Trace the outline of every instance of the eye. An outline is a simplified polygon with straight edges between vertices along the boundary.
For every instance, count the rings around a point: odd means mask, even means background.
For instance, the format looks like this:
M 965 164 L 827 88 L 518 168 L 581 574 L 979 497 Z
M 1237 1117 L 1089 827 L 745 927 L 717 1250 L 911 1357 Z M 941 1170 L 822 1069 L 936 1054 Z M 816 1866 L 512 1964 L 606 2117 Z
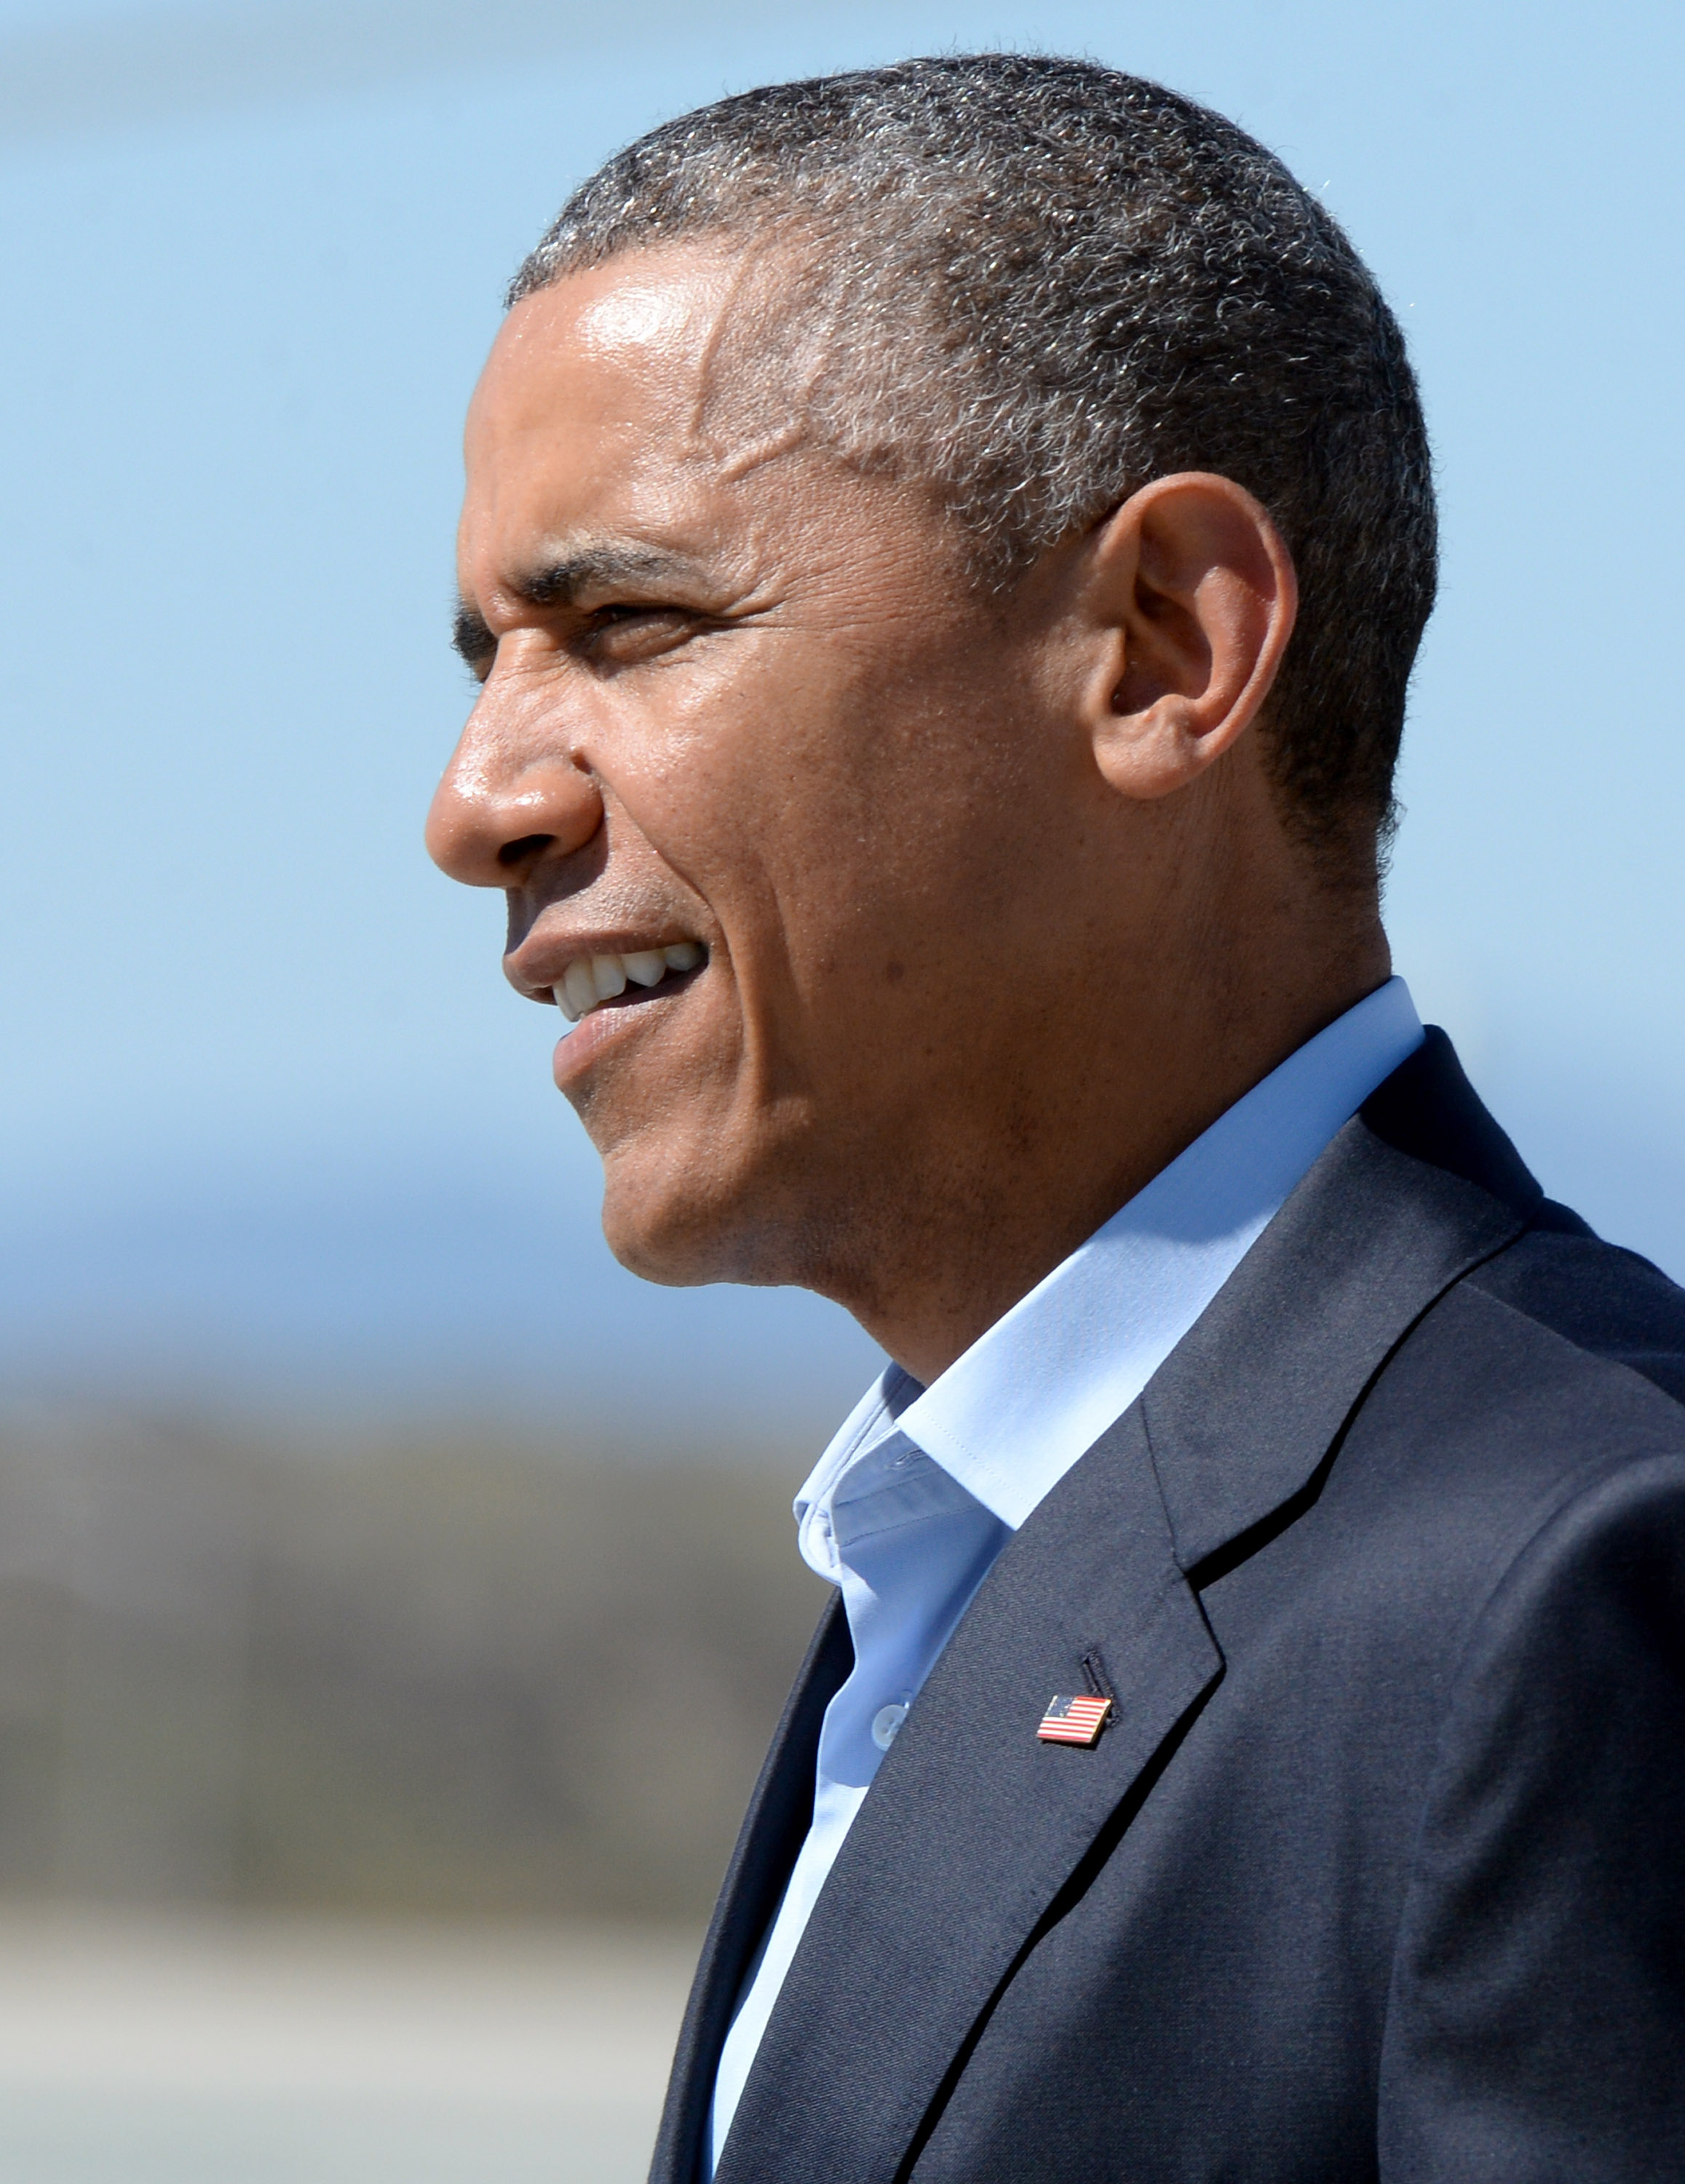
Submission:
M 590 621 L 594 631 L 620 626 L 652 618 L 673 618 L 681 611 L 670 605 L 629 603 L 616 603 L 592 611 Z
M 631 665 L 675 649 L 705 627 L 705 617 L 672 603 L 626 601 L 609 604 L 591 610 L 586 618 L 581 646 L 587 656 L 604 667 Z

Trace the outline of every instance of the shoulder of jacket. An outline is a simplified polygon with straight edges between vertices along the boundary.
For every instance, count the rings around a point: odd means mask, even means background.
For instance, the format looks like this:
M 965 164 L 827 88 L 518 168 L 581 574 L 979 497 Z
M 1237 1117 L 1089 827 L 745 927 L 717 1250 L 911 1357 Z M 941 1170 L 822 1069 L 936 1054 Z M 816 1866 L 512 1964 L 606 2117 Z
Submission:
M 1638 1253 L 1606 1242 L 1567 1210 L 1546 1201 L 1538 1216 L 1515 1241 L 1471 1272 L 1460 1286 L 1504 1307 L 1533 1330 L 1542 1346 L 1565 1345 L 1583 1360 L 1591 1382 L 1601 1380 L 1600 1367 L 1636 1375 L 1676 1409 L 1685 1429 L 1685 1290 Z

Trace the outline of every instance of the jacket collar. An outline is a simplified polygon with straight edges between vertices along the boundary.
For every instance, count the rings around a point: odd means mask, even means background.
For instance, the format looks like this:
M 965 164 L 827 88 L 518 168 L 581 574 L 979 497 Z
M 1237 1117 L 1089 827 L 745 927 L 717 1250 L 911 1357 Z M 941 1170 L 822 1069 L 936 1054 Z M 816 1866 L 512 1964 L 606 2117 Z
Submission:
M 1271 1516 L 1310 1483 L 1372 1379 L 1416 1319 L 1449 1284 L 1512 1240 L 1538 1208 L 1542 1190 L 1469 1085 L 1444 1032 L 1430 1027 L 1424 1042 L 1338 1133 L 1204 1314 L 1143 1392 L 1142 1405 L 1182 1567 L 1191 1570 Z
M 1243 1555 L 1254 1534 L 1315 1486 L 1354 1409 L 1393 1348 L 1445 1287 L 1519 1234 L 1538 1203 L 1538 1189 L 1472 1095 L 1442 1033 L 1429 1039 L 1345 1127 L 1147 1390 L 1054 1489 L 1004 1550 L 910 1713 L 834 1865 L 768 2025 L 718 2170 L 718 2184 L 887 2184 L 907 2171 L 1012 1970 L 1114 1844 L 1165 1766 L 1223 1666 L 1193 1585 L 1217 1554 Z M 823 1711 L 818 1666 L 799 1687 L 752 1812 L 699 1975 L 653 2177 L 656 2184 L 691 2184 L 720 2042 L 739 1981 L 800 1839 L 797 1808 L 811 1786 L 812 1739 L 788 1724 Z M 1082 1690 L 1087 1659 L 1117 1691 L 1116 1718 L 1093 1751 L 1039 1744 L 1033 1732 L 1050 1693 Z

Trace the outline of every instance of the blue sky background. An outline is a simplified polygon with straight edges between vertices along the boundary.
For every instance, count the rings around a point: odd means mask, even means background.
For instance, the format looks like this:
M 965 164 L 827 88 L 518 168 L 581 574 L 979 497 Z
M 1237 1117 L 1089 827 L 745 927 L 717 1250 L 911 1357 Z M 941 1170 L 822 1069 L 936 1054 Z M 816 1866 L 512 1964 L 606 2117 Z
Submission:
M 446 638 L 460 417 L 513 266 L 576 178 L 656 119 L 749 82 L 958 45 L 1079 50 L 1163 79 L 1230 112 L 1281 153 L 1345 221 L 1402 315 L 1424 382 L 1444 496 L 1445 586 L 1417 682 L 1389 916 L 1399 964 L 1554 1193 L 1685 1275 L 1685 755 L 1682 755 L 1681 112 L 1685 14 L 1672 5 L 1118 4 L 582 7 L 527 0 L 338 0 L 336 6 L 0 0 L 0 242 L 8 334 L 0 349 L 0 728 L 5 751 L 0 852 L 0 1384 L 326 1420 L 503 1413 L 556 1431 L 683 1428 L 707 1444 L 820 1436 L 871 1368 L 870 1346 L 832 1308 L 789 1293 L 654 1291 L 617 1270 L 597 1237 L 595 1162 L 548 1077 L 553 1019 L 515 1000 L 498 975 L 498 908 L 433 874 L 418 838 L 428 794 L 468 701 Z

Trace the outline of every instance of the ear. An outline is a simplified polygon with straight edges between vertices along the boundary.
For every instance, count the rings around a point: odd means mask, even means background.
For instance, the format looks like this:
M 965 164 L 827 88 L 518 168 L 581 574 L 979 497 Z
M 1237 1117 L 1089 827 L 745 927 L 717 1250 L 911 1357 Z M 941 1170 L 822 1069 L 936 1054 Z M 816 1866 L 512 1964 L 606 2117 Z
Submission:
M 1295 621 L 1298 590 L 1293 561 L 1280 533 L 1264 506 L 1232 480 L 1193 471 L 1156 480 L 1130 498 L 1091 537 L 1082 573 L 1082 610 L 1096 655 L 1082 696 L 1083 719 L 1100 772 L 1115 790 L 1136 800 L 1163 797 L 1187 784 L 1234 745 L 1257 716 L 1271 687 Z

